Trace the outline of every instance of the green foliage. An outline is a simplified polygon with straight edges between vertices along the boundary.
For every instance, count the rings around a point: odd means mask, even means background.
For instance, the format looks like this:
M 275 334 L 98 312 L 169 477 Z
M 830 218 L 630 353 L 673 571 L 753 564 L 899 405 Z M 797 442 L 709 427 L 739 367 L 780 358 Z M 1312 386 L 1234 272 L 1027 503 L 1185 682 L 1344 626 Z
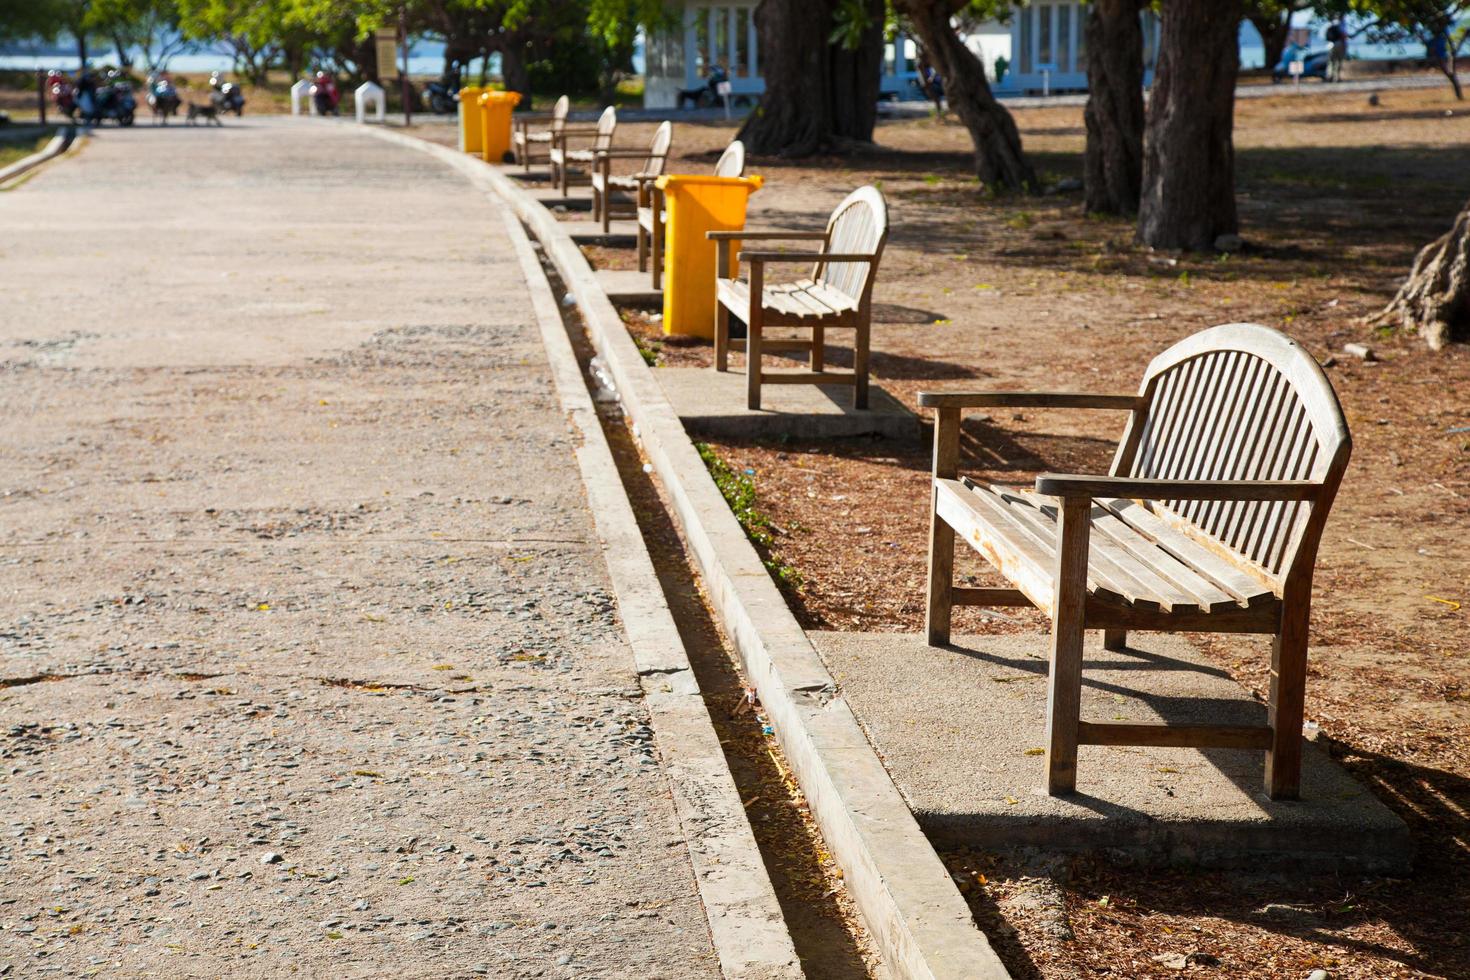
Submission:
M 766 568 L 777 580 L 793 589 L 800 589 L 803 583 L 800 573 L 771 554 L 779 528 L 769 517 L 757 508 L 757 497 L 754 482 L 747 474 L 735 472 L 707 443 L 697 442 L 695 447 L 716 485 L 750 540 L 766 553 L 763 559 Z

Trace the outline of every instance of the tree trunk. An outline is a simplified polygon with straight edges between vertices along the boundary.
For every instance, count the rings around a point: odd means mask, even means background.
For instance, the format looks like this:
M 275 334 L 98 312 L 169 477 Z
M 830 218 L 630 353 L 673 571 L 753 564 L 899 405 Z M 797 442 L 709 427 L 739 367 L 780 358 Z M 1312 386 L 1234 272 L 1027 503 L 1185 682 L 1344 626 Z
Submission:
M 1252 13 L 1247 18 L 1256 29 L 1261 38 L 1264 54 L 1265 68 L 1270 71 L 1279 63 L 1289 35 L 1291 15 L 1293 8 L 1280 17 L 1268 15 L 1264 13 Z
M 1470 202 L 1466 202 L 1450 231 L 1421 250 L 1413 263 L 1409 276 L 1389 305 L 1373 319 L 1382 322 L 1396 322 L 1407 331 L 1418 331 L 1431 349 L 1440 350 L 1447 342 L 1470 340 Z
M 502 76 L 506 91 L 520 92 L 521 98 L 518 108 L 524 111 L 530 111 L 532 107 L 532 97 L 529 68 L 526 56 L 527 43 L 519 37 L 511 37 L 500 47 Z
M 88 50 L 86 36 L 86 29 L 81 26 L 74 27 L 74 34 L 76 41 L 79 60 L 79 71 L 85 71 L 88 63 Z
M 1085 27 L 1089 97 L 1085 110 L 1086 140 L 1084 159 L 1086 212 L 1131 215 L 1138 211 L 1142 178 L 1143 137 L 1145 122 L 1143 95 L 1143 39 L 1140 18 L 1141 0 L 1092 0 Z
M 834 132 L 829 94 L 832 16 L 830 0 L 762 0 L 754 12 L 765 91 L 756 109 L 748 116 L 738 135 L 752 154 L 792 157 L 808 156 L 832 149 Z
M 862 34 L 858 47 L 852 50 L 839 45 L 830 54 L 830 83 L 828 96 L 832 110 L 833 131 L 838 138 L 871 143 L 877 116 L 877 102 L 880 92 L 883 61 L 885 0 L 865 0 L 869 27 Z
M 1461 84 L 1457 76 L 1456 63 L 1456 56 L 1452 52 L 1445 57 L 1438 60 L 1438 67 L 1446 76 L 1450 82 L 1457 100 L 1463 100 L 1464 96 Z
M 1037 192 L 1040 188 L 1035 172 L 1023 154 L 1020 135 L 1011 114 L 994 99 L 982 63 L 958 36 L 950 22 L 956 8 L 953 0 L 897 0 L 896 6 L 911 22 L 927 55 L 940 75 L 949 107 L 956 113 L 969 132 L 976 156 L 976 173 L 982 183 L 994 190 Z
M 1143 177 L 1137 238 L 1141 244 L 1164 249 L 1209 250 L 1220 236 L 1239 230 L 1234 191 L 1233 107 L 1238 68 L 1238 25 L 1240 21 L 1240 0 L 1173 0 L 1164 6 L 1158 58 L 1145 135 Z

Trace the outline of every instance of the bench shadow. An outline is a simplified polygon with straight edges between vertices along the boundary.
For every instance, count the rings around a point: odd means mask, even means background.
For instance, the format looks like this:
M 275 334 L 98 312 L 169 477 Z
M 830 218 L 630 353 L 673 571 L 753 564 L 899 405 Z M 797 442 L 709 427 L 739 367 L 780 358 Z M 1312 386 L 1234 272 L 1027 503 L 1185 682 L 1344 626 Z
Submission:
M 1470 799 L 1470 779 L 1461 774 L 1395 758 L 1322 734 L 1316 744 L 1407 824 L 1417 853 L 1412 876 L 1402 878 L 1325 875 L 1288 875 L 1099 867 L 1091 870 L 1093 887 L 1104 887 L 1117 899 L 1135 907 L 1141 916 L 1175 916 L 1186 919 L 1216 918 L 1248 925 L 1279 936 L 1314 943 L 1349 955 L 1377 956 L 1424 975 L 1470 977 L 1470 944 L 1462 939 L 1470 933 L 1470 814 L 1463 802 Z M 1373 939 L 1385 926 L 1403 939 L 1408 950 Z M 1376 928 L 1351 932 L 1358 924 L 1372 924 Z

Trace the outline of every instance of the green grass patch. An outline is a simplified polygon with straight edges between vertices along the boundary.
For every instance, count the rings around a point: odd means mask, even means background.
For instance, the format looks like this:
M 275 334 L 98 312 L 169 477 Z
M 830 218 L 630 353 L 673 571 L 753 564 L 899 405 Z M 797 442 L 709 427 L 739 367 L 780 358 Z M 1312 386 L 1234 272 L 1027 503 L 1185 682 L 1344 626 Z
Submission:
M 783 562 L 771 552 L 780 529 L 768 515 L 759 510 L 755 484 L 749 475 L 732 469 L 708 444 L 696 442 L 695 447 L 706 467 L 749 539 L 763 551 L 763 564 L 776 580 L 796 591 L 802 587 L 803 579 L 795 568 Z
M 26 127 L 12 134 L 0 129 L 0 167 L 7 166 L 43 149 L 53 136 L 53 132 L 49 129 L 38 132 L 35 127 Z

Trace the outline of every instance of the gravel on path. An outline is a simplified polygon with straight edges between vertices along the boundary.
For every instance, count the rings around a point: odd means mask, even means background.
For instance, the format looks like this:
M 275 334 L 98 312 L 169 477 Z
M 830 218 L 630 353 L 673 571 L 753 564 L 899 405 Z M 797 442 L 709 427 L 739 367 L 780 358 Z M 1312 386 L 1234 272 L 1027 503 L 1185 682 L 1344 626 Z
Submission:
M 448 170 L 341 124 L 245 118 L 218 128 L 103 130 L 81 154 L 0 199 L 0 745 L 0 975 L 335 976 L 716 976 L 717 963 L 647 718 L 519 269 L 495 209 Z

